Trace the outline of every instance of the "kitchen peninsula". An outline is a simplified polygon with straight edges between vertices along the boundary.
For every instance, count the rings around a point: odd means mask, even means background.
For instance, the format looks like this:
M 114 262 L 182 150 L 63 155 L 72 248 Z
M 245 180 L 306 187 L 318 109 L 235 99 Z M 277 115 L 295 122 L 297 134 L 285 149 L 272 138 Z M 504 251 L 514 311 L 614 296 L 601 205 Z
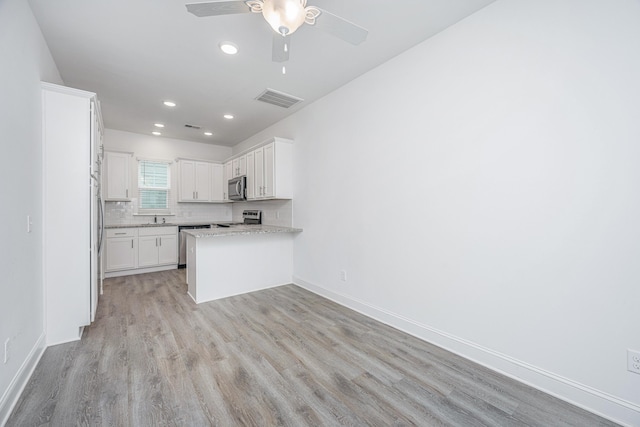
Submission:
M 184 231 L 187 235 L 187 275 L 188 293 L 196 303 L 200 303 L 275 286 L 291 283 L 293 263 L 293 239 L 302 229 L 297 228 L 263 225 L 251 225 L 243 224 L 229 227 Z

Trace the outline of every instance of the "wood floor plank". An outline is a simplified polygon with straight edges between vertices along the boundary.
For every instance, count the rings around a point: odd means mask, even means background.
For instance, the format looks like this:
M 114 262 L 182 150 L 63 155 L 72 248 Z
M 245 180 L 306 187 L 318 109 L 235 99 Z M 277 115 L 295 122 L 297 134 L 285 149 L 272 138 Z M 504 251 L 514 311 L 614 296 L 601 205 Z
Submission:
M 86 328 L 81 341 L 47 348 L 9 419 L 6 426 L 63 426 L 82 425 L 127 426 L 311 426 L 415 425 L 424 426 L 616 426 L 608 421 L 355 312 L 291 284 L 197 305 L 187 294 L 184 269 L 107 279 L 94 324 Z

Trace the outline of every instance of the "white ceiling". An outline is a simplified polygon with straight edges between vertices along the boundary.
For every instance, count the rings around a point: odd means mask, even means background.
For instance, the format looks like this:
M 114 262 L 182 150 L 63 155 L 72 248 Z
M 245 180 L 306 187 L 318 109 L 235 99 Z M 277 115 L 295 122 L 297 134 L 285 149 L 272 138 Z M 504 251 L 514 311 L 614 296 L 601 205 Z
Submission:
M 198 18 L 186 11 L 185 4 L 197 0 L 29 0 L 65 85 L 98 93 L 106 127 L 149 135 L 157 122 L 164 123 L 163 137 L 233 146 L 404 51 L 489 4 L 495 0 L 309 0 L 309 5 L 315 5 L 370 30 L 367 40 L 357 47 L 305 24 L 292 35 L 290 60 L 286 62 L 287 74 L 282 76 L 280 64 L 271 61 L 272 30 L 259 14 L 228 15 Z M 288 110 L 254 100 L 267 87 L 305 99 Z M 236 56 L 227 56 L 218 49 L 218 42 L 232 40 L 241 50 Z M 163 106 L 162 100 L 174 100 L 179 105 L 172 109 Z M 231 122 L 222 118 L 226 112 L 236 116 Z M 201 130 L 187 129 L 185 123 L 201 126 Z M 213 137 L 204 137 L 203 130 L 213 131 Z

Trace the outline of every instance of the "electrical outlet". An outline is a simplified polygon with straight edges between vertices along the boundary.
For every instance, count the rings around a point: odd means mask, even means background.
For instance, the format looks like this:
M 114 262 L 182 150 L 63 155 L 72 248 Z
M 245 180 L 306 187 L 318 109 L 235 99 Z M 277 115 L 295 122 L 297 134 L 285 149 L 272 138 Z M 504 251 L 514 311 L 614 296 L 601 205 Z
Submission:
M 277 210 L 275 214 L 276 218 L 276 219 L 280 219 L 280 212 L 278 211 Z
M 627 367 L 628 371 L 635 373 L 640 374 L 640 351 L 636 351 L 628 349 L 627 351 L 628 359 L 628 365 Z
M 345 281 L 346 283 L 347 279 L 347 274 L 345 270 L 341 270 L 340 273 L 340 277 L 341 281 Z
M 7 338 L 4 343 L 4 354 L 3 363 L 5 364 L 8 362 L 10 354 L 10 338 Z

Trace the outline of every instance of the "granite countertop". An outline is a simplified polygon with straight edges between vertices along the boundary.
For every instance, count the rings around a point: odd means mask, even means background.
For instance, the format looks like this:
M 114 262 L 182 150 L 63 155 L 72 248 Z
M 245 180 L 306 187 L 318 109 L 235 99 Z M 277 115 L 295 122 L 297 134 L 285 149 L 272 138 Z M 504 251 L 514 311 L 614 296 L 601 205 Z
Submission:
M 153 223 L 145 224 L 141 223 L 135 224 L 113 224 L 105 225 L 105 229 L 126 228 L 151 227 L 179 226 L 196 226 L 216 224 L 222 224 L 233 223 L 228 221 L 219 221 L 213 220 L 211 221 L 197 221 L 195 222 L 175 221 L 163 223 Z
M 183 230 L 185 233 L 198 238 L 204 238 L 225 236 L 234 235 L 262 234 L 277 233 L 293 233 L 302 232 L 302 229 L 298 228 L 266 225 L 249 225 L 243 224 L 241 225 L 234 225 L 230 227 L 216 227 L 209 229 Z

